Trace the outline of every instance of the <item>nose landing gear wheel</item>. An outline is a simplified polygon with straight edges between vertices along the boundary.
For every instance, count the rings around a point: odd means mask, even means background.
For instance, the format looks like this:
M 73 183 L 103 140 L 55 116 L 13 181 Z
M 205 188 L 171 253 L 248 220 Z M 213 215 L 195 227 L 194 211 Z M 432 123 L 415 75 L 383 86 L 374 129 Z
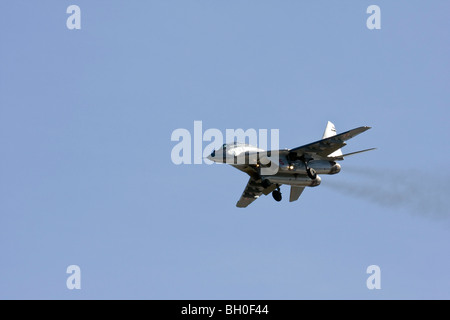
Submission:
M 317 174 L 315 170 L 313 168 L 309 168 L 308 167 L 307 172 L 308 177 L 312 179 L 313 180 L 315 180 L 317 178 Z
M 280 191 L 278 190 L 274 190 L 272 193 L 273 198 L 278 202 L 282 200 L 282 195 Z

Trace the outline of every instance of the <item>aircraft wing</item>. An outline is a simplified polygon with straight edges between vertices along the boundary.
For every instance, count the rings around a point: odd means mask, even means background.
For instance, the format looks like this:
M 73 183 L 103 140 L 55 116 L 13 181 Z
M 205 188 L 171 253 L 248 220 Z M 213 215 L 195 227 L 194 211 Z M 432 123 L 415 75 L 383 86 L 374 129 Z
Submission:
M 323 158 L 327 158 L 327 156 L 346 145 L 345 141 L 346 141 L 366 131 L 372 127 L 363 126 L 362 127 L 356 128 L 318 141 L 299 147 L 288 150 L 289 153 L 296 153 L 299 157 L 306 154 L 310 155 L 312 154 L 316 154 Z
M 261 179 L 256 180 L 255 178 L 251 177 L 250 178 L 245 189 L 236 205 L 236 206 L 240 208 L 244 208 L 251 204 L 254 201 L 262 194 L 268 195 L 269 194 L 275 189 L 276 189 L 277 185 L 275 184 L 272 185 L 267 188 L 264 188 L 261 183 Z

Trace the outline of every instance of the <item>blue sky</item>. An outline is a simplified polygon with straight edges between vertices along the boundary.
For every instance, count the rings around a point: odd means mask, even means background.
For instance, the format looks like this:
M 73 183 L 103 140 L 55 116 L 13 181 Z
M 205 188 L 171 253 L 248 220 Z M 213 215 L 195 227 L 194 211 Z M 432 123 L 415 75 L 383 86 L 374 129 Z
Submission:
M 2 150 L 0 160 L 0 299 L 301 299 L 450 299 L 450 285 L 448 176 L 448 125 L 450 94 L 449 2 L 442 1 L 375 1 L 130 1 L 4 1 L 0 2 L 0 143 Z M 192 131 L 194 122 L 201 119 L 204 128 L 280 129 L 280 148 L 291 148 L 320 139 L 328 119 L 341 131 L 368 124 L 374 128 L 350 141 L 344 153 L 372 147 L 378 150 L 345 159 L 340 175 L 322 177 L 322 186 L 305 190 L 298 202 L 288 203 L 288 187 L 281 187 L 286 199 L 278 204 L 270 196 L 263 197 L 244 210 L 235 207 L 248 179 L 246 175 L 226 165 L 174 165 L 169 155 L 175 144 L 170 138 L 174 129 L 185 128 Z M 66 29 L 66 8 L 73 3 L 81 7 L 81 30 Z M 66 289 L 66 267 L 73 264 L 81 266 L 81 290 Z M 381 290 L 366 289 L 366 268 L 373 264 L 381 266 Z M 367 9 L 372 3 L 381 6 L 381 30 L 366 29 Z

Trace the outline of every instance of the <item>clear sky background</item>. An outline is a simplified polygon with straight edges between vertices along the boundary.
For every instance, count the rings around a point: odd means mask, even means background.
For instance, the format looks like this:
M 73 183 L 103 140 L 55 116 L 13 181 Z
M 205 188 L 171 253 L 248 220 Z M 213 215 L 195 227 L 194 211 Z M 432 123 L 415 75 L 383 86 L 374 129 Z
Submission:
M 7 299 L 330 299 L 450 299 L 450 235 L 449 166 L 450 2 L 444 1 L 0 1 L 0 43 L 0 298 Z M 328 119 L 342 132 L 365 124 L 374 128 L 350 141 L 344 153 L 377 146 L 378 150 L 345 159 L 340 175 L 322 177 L 322 186 L 306 189 L 298 202 L 288 203 L 289 188 L 281 187 L 285 198 L 279 203 L 264 195 L 245 210 L 234 207 L 249 178 L 228 165 L 173 165 L 170 156 L 172 148 L 171 133 L 179 127 L 193 131 L 194 120 L 203 120 L 203 129 L 279 129 L 281 148 L 292 148 L 320 139 Z M 81 30 L 66 29 L 66 8 L 73 3 L 81 7 Z M 66 267 L 73 264 L 81 266 L 81 290 L 66 289 Z M 366 289 L 366 268 L 373 263 L 381 268 L 381 290 Z M 381 30 L 366 29 L 367 9 L 372 3 L 381 6 Z

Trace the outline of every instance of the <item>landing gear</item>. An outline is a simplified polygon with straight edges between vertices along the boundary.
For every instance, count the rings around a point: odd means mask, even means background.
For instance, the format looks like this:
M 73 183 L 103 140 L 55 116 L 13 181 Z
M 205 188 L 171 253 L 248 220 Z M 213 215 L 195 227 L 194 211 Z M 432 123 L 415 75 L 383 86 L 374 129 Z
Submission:
M 282 196 L 279 186 L 276 191 L 275 189 L 272 193 L 273 198 L 278 202 L 282 200 Z
M 317 178 L 317 174 L 315 170 L 314 169 L 309 167 L 308 164 L 309 161 L 313 159 L 306 159 L 305 156 L 301 156 L 300 159 L 304 163 L 306 170 L 306 172 L 309 178 L 313 180 L 315 180 Z
M 307 168 L 307 173 L 308 177 L 312 179 L 313 180 L 315 180 L 317 178 L 317 174 L 315 170 L 312 168 Z

